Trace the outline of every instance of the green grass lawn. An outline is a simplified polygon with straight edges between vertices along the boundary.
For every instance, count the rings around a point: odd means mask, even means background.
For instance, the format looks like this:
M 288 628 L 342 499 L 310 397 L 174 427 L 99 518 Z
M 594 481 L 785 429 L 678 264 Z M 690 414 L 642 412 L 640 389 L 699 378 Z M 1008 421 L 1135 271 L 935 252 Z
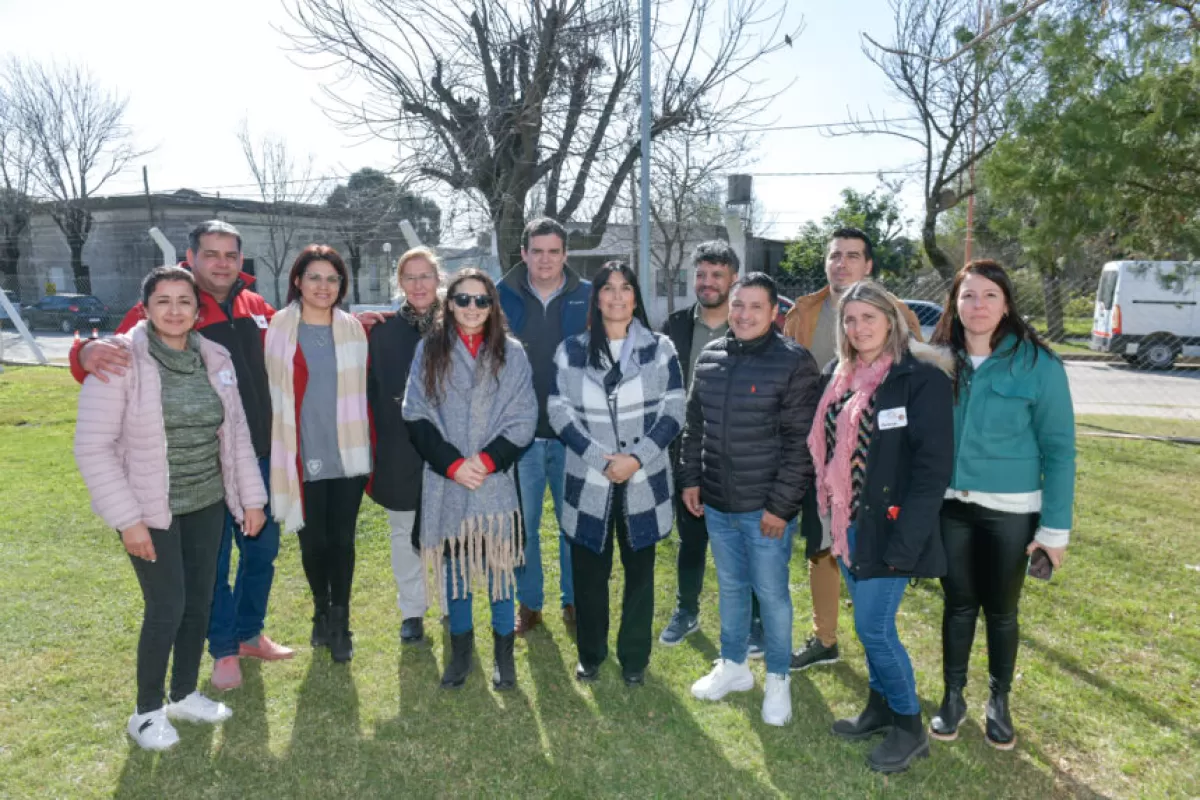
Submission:
M 1021 653 L 1012 704 L 1020 742 L 1013 753 L 994 752 L 983 741 L 981 716 L 988 692 L 981 630 L 968 695 L 972 712 L 958 743 L 932 743 L 933 755 L 902 775 L 884 779 L 862 763 L 868 745 L 841 742 L 827 731 L 834 717 L 857 712 L 866 692 L 866 671 L 848 610 L 841 621 L 843 662 L 793 677 L 794 722 L 781 730 L 761 724 L 762 664 L 756 666 L 760 689 L 714 705 L 695 701 L 688 689 L 717 655 L 718 623 L 713 571 L 705 591 L 701 631 L 673 650 L 655 646 L 646 687 L 628 691 L 611 661 L 593 688 L 573 681 L 574 647 L 554 613 L 547 629 L 517 643 L 518 690 L 500 695 L 490 689 L 491 646 L 485 605 L 477 600 L 479 666 L 462 692 L 438 690 L 445 636 L 431 613 L 432 646 L 400 648 L 385 516 L 368 501 L 362 515 L 352 618 L 358 654 L 345 668 L 303 645 L 292 662 L 245 665 L 245 685 L 223 696 L 236 714 L 222 729 L 181 725 L 181 745 L 156 756 L 134 748 L 123 729 L 133 703 L 134 652 L 141 606 L 135 578 L 116 537 L 91 512 L 71 455 L 75 389 L 66 371 L 26 368 L 0 375 L 0 702 L 0 797 L 419 797 L 423 796 L 834 797 L 1192 797 L 1200 795 L 1200 622 L 1197 618 L 1200 554 L 1195 505 L 1200 495 L 1200 448 L 1161 443 L 1103 439 L 1081 439 L 1076 529 L 1067 567 L 1048 584 L 1029 582 L 1023 603 Z M 926 715 L 940 701 L 940 588 L 927 580 L 910 591 L 900 614 L 901 633 L 914 658 Z M 280 558 L 267 629 L 278 641 L 299 646 L 308 640 L 309 599 L 293 536 Z M 655 631 L 665 624 L 673 607 L 675 544 L 660 545 Z M 802 643 L 810 610 L 803 558 L 796 556 L 792 568 L 796 644 Z M 549 590 L 559 579 L 554 539 L 544 538 Z

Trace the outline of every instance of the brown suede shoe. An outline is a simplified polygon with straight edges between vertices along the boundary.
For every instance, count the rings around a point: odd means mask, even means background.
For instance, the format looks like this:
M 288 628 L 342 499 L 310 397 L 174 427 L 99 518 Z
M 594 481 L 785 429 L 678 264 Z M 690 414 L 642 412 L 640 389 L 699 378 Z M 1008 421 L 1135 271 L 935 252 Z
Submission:
M 529 608 L 523 604 L 519 604 L 516 624 L 515 627 L 515 633 L 523 636 L 535 628 L 543 623 L 542 614 L 540 610 L 536 611 Z

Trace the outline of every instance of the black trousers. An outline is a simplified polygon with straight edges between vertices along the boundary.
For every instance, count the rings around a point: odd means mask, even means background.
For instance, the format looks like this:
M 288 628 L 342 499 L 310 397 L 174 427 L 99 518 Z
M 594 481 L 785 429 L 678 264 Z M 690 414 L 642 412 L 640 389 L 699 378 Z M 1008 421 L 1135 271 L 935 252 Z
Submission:
M 607 658 L 609 625 L 609 583 L 612 571 L 614 541 L 618 542 L 625 577 L 621 617 L 617 643 L 617 657 L 625 674 L 640 672 L 647 667 L 651 651 L 654 598 L 654 571 L 656 547 L 651 545 L 635 552 L 630 545 L 625 516 L 623 487 L 616 486 L 607 539 L 603 552 L 599 554 L 572 541 L 571 549 L 576 608 L 576 636 L 580 664 L 588 667 L 597 666 Z
M 218 557 L 225 517 L 225 503 L 219 502 L 194 512 L 174 516 L 168 530 L 149 528 L 156 558 L 153 562 L 130 556 L 144 599 L 144 612 L 137 652 L 137 711 L 142 714 L 159 709 L 164 705 L 163 689 L 170 657 L 174 652 L 169 699 L 178 701 L 195 691 L 207 632 Z
M 676 513 L 675 517 L 680 543 L 677 559 L 677 608 L 694 616 L 699 614 L 699 599 L 703 586 L 709 538 L 704 518 L 692 515 L 682 501 L 682 494 L 677 492 L 675 500 Z M 759 603 L 756 595 L 752 594 L 752 619 L 756 621 L 760 619 Z
M 966 685 L 968 666 L 979 609 L 985 614 L 991 691 L 1005 694 L 1011 689 L 1018 649 L 1018 606 L 1028 563 L 1026 550 L 1036 531 L 1040 515 L 1006 513 L 955 500 L 946 500 L 941 510 L 941 531 L 948 562 L 948 573 L 942 580 L 945 597 L 943 620 L 943 670 L 946 687 L 961 689 Z
M 365 475 L 308 482 L 303 484 L 305 524 L 298 532 L 303 566 L 313 596 L 314 606 L 319 609 L 328 605 L 349 607 L 355 562 L 355 540 L 357 519 L 367 479 Z

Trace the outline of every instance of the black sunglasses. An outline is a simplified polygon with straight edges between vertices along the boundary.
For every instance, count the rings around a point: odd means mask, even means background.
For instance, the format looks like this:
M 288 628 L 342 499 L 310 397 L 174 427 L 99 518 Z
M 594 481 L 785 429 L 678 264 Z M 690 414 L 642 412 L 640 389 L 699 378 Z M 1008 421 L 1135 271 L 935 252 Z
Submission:
M 454 303 L 460 308 L 467 308 L 473 300 L 477 309 L 489 309 L 492 303 L 492 298 L 488 295 L 471 295 L 463 293 L 458 293 L 453 296 Z

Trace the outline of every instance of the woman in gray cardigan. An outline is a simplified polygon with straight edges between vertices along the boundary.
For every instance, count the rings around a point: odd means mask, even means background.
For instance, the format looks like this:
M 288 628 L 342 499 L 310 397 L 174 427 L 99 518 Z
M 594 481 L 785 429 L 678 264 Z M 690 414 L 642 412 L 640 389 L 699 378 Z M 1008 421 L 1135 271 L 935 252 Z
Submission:
M 422 484 L 420 538 L 427 569 L 441 576 L 444 559 L 452 653 L 443 675 L 442 688 L 461 688 L 470 670 L 474 641 L 471 586 L 477 584 L 487 585 L 491 601 L 494 653 L 493 686 L 498 690 L 514 689 L 515 567 L 520 564 L 524 553 L 515 465 L 520 454 L 534 438 L 537 408 L 529 362 L 519 341 L 507 336 L 495 285 L 485 272 L 465 268 L 450 280 L 445 301 L 428 336 L 417 346 L 401 409 L 416 449 L 425 462 Z
M 556 381 L 548 400 L 549 420 L 566 447 L 563 528 L 570 542 L 577 614 L 578 681 L 594 681 L 607 654 L 610 578 L 615 539 L 626 575 L 617 652 L 626 685 L 642 685 L 651 647 L 655 543 L 669 535 L 673 525 L 673 477 L 667 448 L 682 428 L 685 400 L 681 369 L 671 340 L 650 330 L 635 273 L 623 262 L 608 262 L 594 279 L 589 312 L 589 331 L 564 341 L 556 352 Z

